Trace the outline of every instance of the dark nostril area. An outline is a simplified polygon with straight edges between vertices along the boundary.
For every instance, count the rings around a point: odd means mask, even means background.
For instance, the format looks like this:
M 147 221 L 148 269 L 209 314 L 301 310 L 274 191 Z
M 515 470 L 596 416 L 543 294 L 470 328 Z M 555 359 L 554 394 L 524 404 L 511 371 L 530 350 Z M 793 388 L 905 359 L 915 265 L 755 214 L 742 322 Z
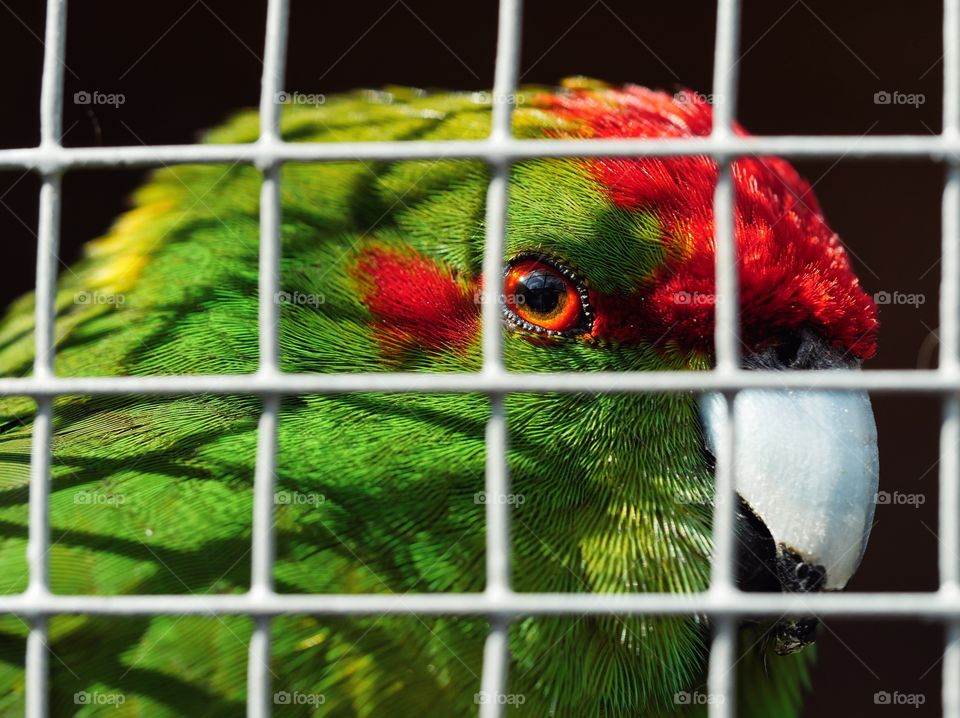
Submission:
M 774 348 L 775 355 L 780 366 L 784 368 L 789 368 L 796 364 L 801 352 L 804 342 L 804 336 L 799 332 L 791 332 L 784 336 L 781 340 Z
M 823 566 L 807 563 L 799 554 L 788 548 L 783 548 L 777 560 L 777 571 L 783 592 L 817 592 L 822 590 L 826 579 L 826 572 Z

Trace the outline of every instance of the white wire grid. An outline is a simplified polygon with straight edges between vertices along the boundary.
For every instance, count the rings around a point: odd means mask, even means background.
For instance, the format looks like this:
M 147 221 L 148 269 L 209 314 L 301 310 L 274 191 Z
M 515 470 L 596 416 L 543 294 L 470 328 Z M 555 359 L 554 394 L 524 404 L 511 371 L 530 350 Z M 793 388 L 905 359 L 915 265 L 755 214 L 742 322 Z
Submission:
M 713 96 L 725 99 L 715 107 L 713 132 L 709 137 L 673 140 L 518 140 L 510 136 L 511 97 L 517 85 L 521 0 L 501 0 L 490 138 L 478 141 L 287 144 L 280 139 L 277 94 L 283 87 L 289 0 L 269 0 L 260 106 L 261 134 L 255 145 L 64 148 L 61 143 L 66 0 L 48 0 L 41 101 L 41 143 L 36 148 L 0 150 L 0 168 L 34 169 L 41 174 L 38 244 L 35 358 L 33 377 L 0 379 L 0 395 L 32 396 L 37 402 L 30 471 L 29 586 L 23 594 L 0 597 L 0 612 L 17 614 L 31 621 L 26 651 L 26 715 L 31 718 L 48 715 L 47 617 L 67 613 L 112 615 L 229 614 L 250 616 L 256 621 L 249 648 L 248 716 L 270 716 L 270 617 L 286 612 L 326 615 L 417 614 L 484 615 L 492 621 L 483 656 L 482 690 L 495 697 L 506 693 L 508 658 L 507 632 L 510 620 L 520 615 L 597 614 L 706 614 L 714 626 L 708 685 L 711 718 L 735 716 L 736 625 L 740 617 L 809 614 L 824 616 L 917 618 L 943 622 L 946 628 L 942 696 L 944 716 L 960 717 L 960 456 L 955 448 L 960 442 L 960 99 L 960 0 L 944 0 L 944 128 L 939 136 L 856 137 L 736 137 L 732 132 L 740 10 L 738 0 L 718 0 Z M 739 366 L 737 301 L 717 304 L 715 370 L 699 372 L 510 375 L 502 363 L 498 289 L 491 281 L 483 289 L 483 371 L 478 374 L 421 374 L 283 375 L 278 364 L 278 305 L 271 301 L 279 287 L 280 227 L 279 173 L 283 162 L 362 159 L 481 158 L 491 165 L 483 274 L 493 278 L 501 272 L 509 167 L 514 160 L 546 156 L 712 155 L 722 167 L 715 197 L 718 295 L 738 296 L 732 225 L 733 193 L 728 163 L 740 155 L 776 154 L 794 157 L 896 157 L 939 160 L 948 167 L 943 199 L 939 369 L 933 371 L 832 373 L 742 371 Z M 273 506 L 278 402 L 283 394 L 389 391 L 483 392 L 491 398 L 487 430 L 486 491 L 496 496 L 509 493 L 503 396 L 512 391 L 658 392 L 691 390 L 724 392 L 728 400 L 728 420 L 717 443 L 715 547 L 710 589 L 701 594 L 516 594 L 510 589 L 508 505 L 487 502 L 487 585 L 483 594 L 281 595 L 274 592 L 272 573 L 274 558 Z M 71 168 L 141 166 L 240 160 L 262 169 L 259 301 L 260 368 L 255 376 L 60 378 L 54 375 L 54 302 L 63 173 Z M 940 468 L 940 589 L 929 593 L 782 595 L 741 593 L 733 583 L 734 532 L 731 400 L 741 388 L 783 387 L 935 393 L 943 397 Z M 251 588 L 247 594 L 216 596 L 61 596 L 50 593 L 48 580 L 50 451 L 53 398 L 65 394 L 180 394 L 198 391 L 262 396 L 254 488 Z M 495 700 L 480 706 L 481 718 L 499 718 L 504 707 Z

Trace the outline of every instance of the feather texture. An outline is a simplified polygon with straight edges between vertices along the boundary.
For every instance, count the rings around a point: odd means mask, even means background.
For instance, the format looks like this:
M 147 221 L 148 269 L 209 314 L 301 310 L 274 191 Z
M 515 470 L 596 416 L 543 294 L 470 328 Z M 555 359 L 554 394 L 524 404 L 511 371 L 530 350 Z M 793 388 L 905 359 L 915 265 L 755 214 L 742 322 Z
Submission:
M 483 496 L 487 400 L 479 395 L 288 396 L 279 423 L 276 581 L 279 592 L 381 593 L 481 591 L 484 583 L 484 500 L 512 502 L 514 587 L 520 591 L 700 591 L 709 580 L 712 472 L 703 454 L 695 397 L 687 395 L 511 395 L 507 399 L 512 497 Z M 480 368 L 478 302 L 487 170 L 481 161 L 289 163 L 282 173 L 281 364 L 292 372 L 469 371 Z M 259 402 L 251 397 L 62 397 L 55 404 L 51 584 L 57 594 L 236 593 L 249 587 L 251 494 Z M 258 172 L 250 166 L 178 166 L 156 172 L 107 235 L 89 244 L 84 258 L 61 277 L 57 298 L 57 372 L 64 376 L 249 373 L 257 368 Z M 641 320 L 657 291 L 713 291 L 700 276 L 713 259 L 707 195 L 670 183 L 694 165 L 708 183 L 716 172 L 702 157 L 683 161 L 531 160 L 512 170 L 507 256 L 528 250 L 560 258 L 584 277 L 599 315 L 593 335 L 553 341 L 509 331 L 504 358 L 512 371 L 683 370 L 709 367 L 709 324 Z M 273 683 L 286 716 L 460 716 L 475 710 L 486 625 L 484 620 L 395 616 L 349 619 L 283 616 L 274 620 Z M 108 618 L 76 616 L 51 621 L 53 714 L 136 716 L 236 715 L 243 711 L 249 620 L 223 617 Z M 512 627 L 509 695 L 523 697 L 517 714 L 614 717 L 703 714 L 706 706 L 677 702 L 677 693 L 704 693 L 707 624 L 701 617 L 521 618 Z M 392 89 L 331 97 L 322 107 L 285 106 L 282 135 L 293 142 L 477 139 L 490 131 L 489 95 Z M 708 133 L 710 112 L 640 88 L 528 89 L 522 91 L 514 127 L 523 137 L 639 134 L 657 135 L 669 121 L 679 135 Z M 31 401 L 0 401 L 0 562 L 6 594 L 24 589 Z M 741 715 L 792 715 L 799 709 L 810 654 L 767 660 L 761 633 L 744 631 Z M 794 313 L 823 327 L 858 326 L 867 338 L 836 331 L 836 342 L 869 341 L 873 307 L 863 300 L 834 238 L 817 250 L 835 260 L 834 294 Z M 25 624 L 11 616 L 0 619 L 0 712 L 22 709 Z M 25 376 L 32 362 L 32 296 L 15 303 L 0 328 L 0 373 Z M 787 251 L 805 224 L 766 222 L 767 256 L 745 278 L 745 295 L 759 306 L 779 289 L 760 268 L 774 250 Z M 785 201 L 787 165 L 759 160 L 744 167 L 775 201 Z M 246 112 L 209 134 L 208 142 L 251 142 L 257 138 L 258 117 Z M 654 173 L 661 195 L 639 201 L 637 186 Z M 80 695 L 124 696 L 106 708 Z M 632 195 L 610 184 L 612 176 L 629 179 Z M 783 327 L 759 324 L 756 338 Z M 704 220 L 692 229 L 683 217 Z

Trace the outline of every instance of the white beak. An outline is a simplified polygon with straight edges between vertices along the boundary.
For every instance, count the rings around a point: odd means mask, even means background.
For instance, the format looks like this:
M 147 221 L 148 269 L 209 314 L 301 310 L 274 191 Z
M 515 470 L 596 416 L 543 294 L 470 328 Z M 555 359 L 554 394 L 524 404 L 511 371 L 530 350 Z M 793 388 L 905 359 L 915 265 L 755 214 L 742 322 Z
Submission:
M 810 565 L 821 566 L 826 570 L 825 590 L 843 589 L 860 563 L 871 530 L 878 484 L 878 454 L 876 426 L 868 395 L 858 392 L 802 390 L 746 390 L 738 393 L 734 403 L 735 483 L 737 492 L 767 527 L 779 551 L 792 550 Z M 711 393 L 700 398 L 700 408 L 707 448 L 715 453 L 718 425 L 727 414 L 723 396 Z

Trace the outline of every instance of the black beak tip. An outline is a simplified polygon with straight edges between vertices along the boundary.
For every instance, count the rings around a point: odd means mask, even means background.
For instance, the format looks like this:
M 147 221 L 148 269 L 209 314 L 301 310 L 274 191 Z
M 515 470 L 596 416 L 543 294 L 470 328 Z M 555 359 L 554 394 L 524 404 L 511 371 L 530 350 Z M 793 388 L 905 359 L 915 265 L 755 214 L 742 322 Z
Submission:
M 826 581 L 826 572 L 823 566 L 808 563 L 796 551 L 784 546 L 777 546 L 769 531 L 763 522 L 743 500 L 739 498 L 737 513 L 738 539 L 737 566 L 737 580 L 741 590 L 752 592 L 792 592 L 805 593 L 822 591 Z M 797 652 L 814 641 L 818 621 L 814 618 L 783 617 L 771 627 L 774 651 L 779 655 L 788 655 Z

